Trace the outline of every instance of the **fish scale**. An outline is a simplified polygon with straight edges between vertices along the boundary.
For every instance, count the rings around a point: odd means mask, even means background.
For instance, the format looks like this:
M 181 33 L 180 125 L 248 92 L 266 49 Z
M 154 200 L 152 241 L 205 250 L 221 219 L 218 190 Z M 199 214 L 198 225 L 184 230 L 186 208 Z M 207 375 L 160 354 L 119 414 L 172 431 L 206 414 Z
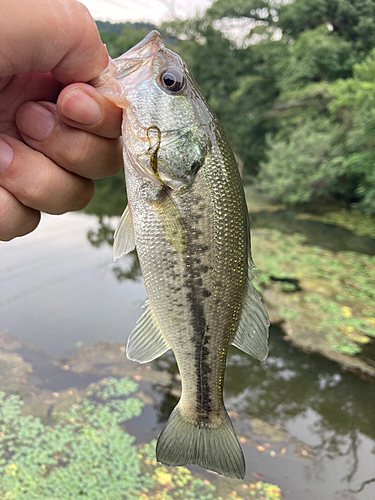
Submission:
M 185 64 L 177 55 L 165 48 L 159 34 L 154 31 L 129 51 L 110 63 L 106 71 L 93 83 L 102 93 L 124 109 L 123 133 L 124 143 L 124 158 L 128 203 L 115 234 L 114 255 L 118 257 L 136 247 L 148 295 L 144 312 L 128 340 L 127 351 L 128 358 L 141 362 L 151 361 L 171 348 L 174 353 L 181 376 L 182 392 L 181 399 L 173 411 L 157 443 L 157 460 L 167 465 L 184 465 L 193 463 L 231 477 L 243 478 L 245 473 L 244 457 L 223 402 L 223 384 L 228 346 L 232 344 L 263 361 L 267 354 L 268 316 L 251 281 L 253 277 L 248 214 L 239 172 L 226 136 L 217 118 L 208 105 Z M 162 79 L 166 72 L 168 76 L 167 82 Z

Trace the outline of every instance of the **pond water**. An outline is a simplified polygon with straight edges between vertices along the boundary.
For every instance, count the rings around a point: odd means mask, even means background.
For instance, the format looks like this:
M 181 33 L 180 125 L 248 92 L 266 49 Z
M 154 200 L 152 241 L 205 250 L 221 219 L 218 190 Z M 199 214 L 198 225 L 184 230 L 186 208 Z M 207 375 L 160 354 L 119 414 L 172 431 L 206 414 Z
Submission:
M 291 209 L 287 209 L 274 212 L 264 211 L 256 212 L 251 214 L 251 228 L 264 228 L 275 229 L 287 234 L 299 233 L 304 235 L 307 244 L 314 245 L 336 252 L 341 251 L 349 251 L 371 255 L 375 255 L 375 239 L 365 236 L 357 236 L 350 230 L 330 224 L 298 217 L 305 212 L 301 210 Z
M 338 365 L 319 357 L 302 353 L 283 340 L 280 330 L 271 328 L 270 354 L 264 365 L 234 349 L 230 349 L 226 374 L 225 397 L 227 408 L 248 419 L 258 418 L 282 426 L 292 435 L 309 446 L 314 456 L 307 459 L 291 454 L 273 456 L 252 446 L 244 446 L 248 472 L 262 475 L 266 481 L 278 484 L 288 500 L 334 500 L 340 498 L 366 500 L 375 499 L 375 419 L 374 415 L 375 385 L 341 371 Z M 100 223 L 96 216 L 79 213 L 57 217 L 44 215 L 39 230 L 23 238 L 0 244 L 0 329 L 37 348 L 26 360 L 35 363 L 38 376 L 48 378 L 49 388 L 56 391 L 74 384 L 88 383 L 90 377 L 71 376 L 65 382 L 48 372 L 51 359 L 71 356 L 77 349 L 77 344 L 91 344 L 97 341 L 124 342 L 141 313 L 146 294 L 135 255 L 128 256 L 113 264 L 109 227 L 115 227 L 115 220 L 105 219 Z M 158 394 L 155 406 L 128 426 L 139 437 L 150 439 L 157 436 L 177 399 L 167 394 Z M 173 357 L 167 355 L 161 359 L 173 369 Z

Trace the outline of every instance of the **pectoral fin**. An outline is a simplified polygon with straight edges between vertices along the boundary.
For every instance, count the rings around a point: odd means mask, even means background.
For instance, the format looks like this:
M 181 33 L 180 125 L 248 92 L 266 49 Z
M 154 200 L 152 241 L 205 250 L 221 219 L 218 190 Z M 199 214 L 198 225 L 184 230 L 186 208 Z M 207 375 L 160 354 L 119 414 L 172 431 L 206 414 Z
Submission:
M 251 281 L 254 276 L 251 269 L 254 266 L 250 260 L 249 265 L 249 276 L 247 285 L 247 289 L 236 335 L 232 343 L 236 347 L 262 361 L 265 360 L 268 354 L 268 336 L 269 320 L 267 312 L 261 301 L 261 298 Z
M 170 348 L 165 339 L 158 325 L 148 300 L 147 300 L 144 306 L 145 310 L 140 318 L 137 322 L 136 326 L 130 335 L 127 344 L 127 355 L 128 359 L 142 363 L 148 362 L 162 355 Z
M 135 249 L 135 239 L 134 234 L 132 214 L 128 205 L 124 212 L 116 229 L 114 236 L 113 254 L 115 262 L 121 256 L 130 252 Z
M 153 201 L 153 205 L 156 211 L 157 216 L 165 237 L 170 244 L 178 253 L 182 253 L 187 244 L 187 229 L 186 224 L 177 207 L 169 193 L 169 190 L 162 189 L 157 199 Z

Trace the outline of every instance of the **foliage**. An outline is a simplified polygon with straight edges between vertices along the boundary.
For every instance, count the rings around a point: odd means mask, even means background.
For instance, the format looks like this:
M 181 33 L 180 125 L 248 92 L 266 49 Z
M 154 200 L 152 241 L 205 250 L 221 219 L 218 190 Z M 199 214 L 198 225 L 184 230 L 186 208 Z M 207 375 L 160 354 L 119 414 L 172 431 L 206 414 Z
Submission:
M 113 24 L 113 23 L 107 21 L 105 22 L 97 20 L 96 23 L 98 28 L 101 35 L 106 34 L 113 34 L 121 36 L 125 30 L 128 31 L 128 30 L 137 31 L 146 30 L 150 31 L 157 28 L 152 24 L 144 22 L 137 22 L 133 23 L 129 22 L 117 23 Z M 138 41 L 142 38 L 141 34 Z
M 347 41 L 352 43 L 355 50 L 368 52 L 375 44 L 375 5 L 373 1 L 359 0 L 299 0 L 276 2 L 272 0 L 216 0 L 207 13 L 213 18 L 241 18 L 245 17 L 255 21 L 267 23 L 268 26 L 280 28 L 287 40 L 295 40 L 302 33 L 309 30 L 313 30 L 323 24 L 329 24 L 334 32 Z
M 99 27 L 102 40 L 106 44 L 109 55 L 113 58 L 117 58 L 135 45 L 147 35 L 151 30 L 156 28 L 153 25 L 137 23 L 133 24 L 129 23 L 125 24 L 120 34 L 116 34 L 115 30 L 110 30 L 106 29 L 106 23 L 102 23 Z
M 262 169 L 259 178 L 260 185 L 267 194 L 290 204 L 311 201 L 318 191 L 320 195 L 336 194 L 338 190 L 342 188 L 342 166 L 343 162 L 341 138 L 344 132 L 340 125 L 332 125 L 329 120 L 307 120 L 304 124 L 294 130 L 288 139 L 274 142 L 269 138 L 268 162 L 261 162 Z
M 356 195 L 359 201 L 358 206 L 361 210 L 370 214 L 375 214 L 375 145 L 374 141 L 375 123 L 375 49 L 361 64 L 356 65 L 353 78 L 345 80 L 339 80 L 333 84 L 331 89 L 332 101 L 329 106 L 330 111 L 343 125 L 346 131 L 345 140 L 345 153 L 343 169 L 346 174 L 356 179 L 354 186 Z
M 261 170 L 261 175 L 258 180 L 263 188 L 280 200 L 293 204 L 330 194 L 351 203 L 358 203 L 358 209 L 370 213 L 375 213 L 374 126 L 374 75 L 372 50 L 375 46 L 375 3 L 361 0 L 296 0 L 289 2 L 275 2 L 271 0 L 216 0 L 202 18 L 187 22 L 176 21 L 165 26 L 165 30 L 181 39 L 177 49 L 186 60 L 208 100 L 224 126 L 232 146 L 244 163 L 245 176 L 254 178 Z M 305 178 L 302 186 L 299 182 L 300 176 Z
M 302 32 L 298 39 L 289 48 L 289 57 L 281 77 L 280 88 L 284 91 L 288 91 L 292 88 L 301 88 L 312 82 L 323 81 L 329 81 L 352 76 L 352 70 L 355 60 L 352 54 L 352 48 L 351 44 L 343 39 L 336 33 L 329 30 L 326 25 L 321 25 L 315 29 Z
M 98 180 L 95 180 L 95 195 L 85 209 L 85 212 L 95 214 L 101 216 L 108 216 L 121 215 L 127 203 L 127 200 L 125 188 L 124 174 L 123 171 L 116 175 Z
M 297 36 L 307 30 L 312 30 L 323 24 L 329 24 L 335 32 L 342 38 L 352 44 L 354 49 L 359 52 L 368 52 L 371 48 L 375 46 L 375 5 L 373 1 L 355 0 L 294 0 L 293 2 L 283 3 L 278 12 L 279 17 L 278 26 L 292 38 L 297 38 Z
M 351 202 L 356 202 L 358 209 L 371 214 L 375 213 L 375 172 L 373 166 L 375 162 L 374 134 L 375 126 L 375 50 L 362 63 L 355 66 L 353 78 L 339 79 L 329 84 L 311 84 L 299 90 L 284 92 L 279 98 L 279 104 L 274 108 L 279 117 L 279 123 L 283 125 L 283 130 L 267 143 L 269 148 L 266 161 L 262 162 L 262 170 L 259 180 L 261 187 L 277 199 L 290 203 L 298 203 L 329 194 L 341 197 Z M 300 183 L 301 176 L 305 176 L 304 183 Z
M 256 263 L 259 268 L 256 272 L 257 278 L 254 283 L 260 291 L 272 287 L 285 292 L 285 282 L 297 281 L 300 289 L 288 294 L 288 298 L 280 306 L 280 315 L 286 319 L 295 319 L 301 325 L 302 318 L 308 318 L 309 330 L 322 333 L 333 350 L 353 355 L 361 352 L 363 346 L 375 337 L 375 322 L 373 305 L 375 301 L 375 257 L 347 252 L 336 253 L 316 247 L 305 245 L 303 235 L 286 235 L 274 230 L 253 230 L 253 245 Z
M 164 40 L 186 60 L 203 93 L 222 123 L 235 152 L 243 163 L 245 178 L 259 183 L 262 188 L 277 199 L 290 204 L 294 204 L 330 195 L 356 205 L 358 210 L 375 215 L 375 149 L 373 140 L 375 127 L 375 52 L 375 2 L 362 0 L 295 0 L 277 3 L 273 0 L 216 0 L 202 17 L 184 21 L 176 20 L 162 26 Z M 115 57 L 126 51 L 148 33 L 152 26 L 140 24 L 121 25 L 122 32 L 102 22 L 101 33 L 111 55 Z M 114 187 L 106 179 L 98 190 L 98 196 Z M 114 213 L 117 202 L 113 199 L 109 208 Z
M 281 499 L 282 495 L 281 496 L 281 491 L 277 486 L 259 481 L 250 485 L 250 497 L 254 498 L 258 496 L 265 500 L 277 500 Z
M 127 397 L 136 390 L 137 384 L 127 379 L 110 379 L 92 388 L 84 401 L 67 412 L 54 415 L 56 422 L 52 425 L 45 425 L 40 419 L 22 415 L 23 404 L 17 396 L 6 397 L 4 393 L 0 393 L 0 493 L 3 500 L 45 500 L 43 499 L 65 500 L 84 498 L 95 500 L 108 499 L 114 500 L 137 499 L 140 492 L 148 484 L 140 474 L 140 465 L 133 437 L 122 430 L 121 423 L 141 414 L 143 404 L 138 398 Z

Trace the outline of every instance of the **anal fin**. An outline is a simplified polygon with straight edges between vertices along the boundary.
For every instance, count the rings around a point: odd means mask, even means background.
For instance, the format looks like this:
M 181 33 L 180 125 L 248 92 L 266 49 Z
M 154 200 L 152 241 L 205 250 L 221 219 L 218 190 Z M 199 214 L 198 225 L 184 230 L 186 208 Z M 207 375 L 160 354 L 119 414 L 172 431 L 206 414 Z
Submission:
M 130 252 L 135 249 L 135 239 L 134 234 L 132 214 L 128 204 L 123 213 L 115 232 L 114 237 L 113 254 L 115 262 L 121 256 Z
M 127 344 L 127 355 L 128 359 L 142 363 L 149 362 L 165 353 L 170 348 L 165 339 L 158 325 L 148 300 L 147 300 L 144 306 L 145 310 L 130 335 Z
M 236 335 L 232 343 L 236 347 L 248 354 L 253 356 L 261 361 L 265 360 L 268 354 L 268 341 L 269 319 L 268 314 L 262 302 L 259 294 L 251 281 L 255 277 L 251 269 L 255 266 L 250 259 L 249 264 L 249 276 L 247 282 L 247 291 L 245 296 L 242 310 Z

